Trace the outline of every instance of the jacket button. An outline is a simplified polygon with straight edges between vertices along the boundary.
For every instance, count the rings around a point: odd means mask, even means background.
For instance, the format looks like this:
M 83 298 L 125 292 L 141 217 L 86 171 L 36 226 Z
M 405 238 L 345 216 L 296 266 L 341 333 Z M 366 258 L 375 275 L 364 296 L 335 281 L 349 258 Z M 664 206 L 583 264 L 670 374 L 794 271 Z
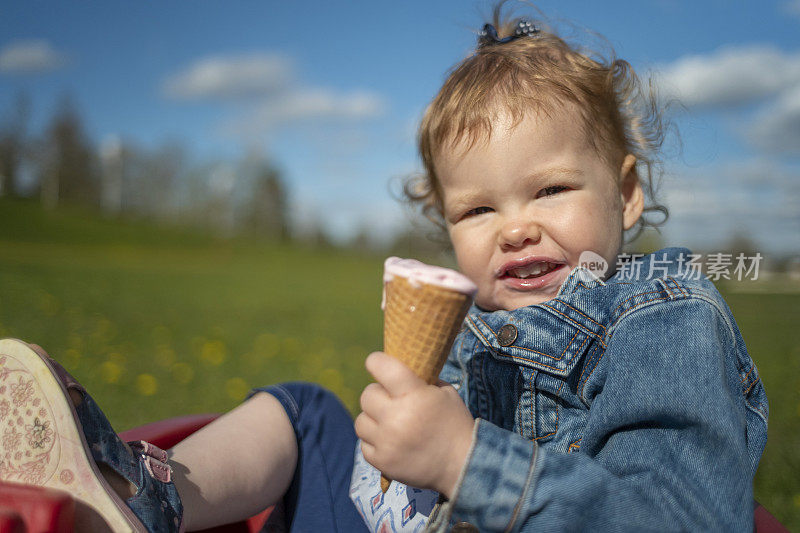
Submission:
M 502 346 L 505 347 L 512 345 L 516 339 L 518 333 L 517 329 L 514 325 L 510 324 L 504 324 L 499 330 L 497 336 L 498 343 Z
M 451 530 L 451 533 L 480 533 L 477 527 L 467 522 L 460 522 L 455 524 Z

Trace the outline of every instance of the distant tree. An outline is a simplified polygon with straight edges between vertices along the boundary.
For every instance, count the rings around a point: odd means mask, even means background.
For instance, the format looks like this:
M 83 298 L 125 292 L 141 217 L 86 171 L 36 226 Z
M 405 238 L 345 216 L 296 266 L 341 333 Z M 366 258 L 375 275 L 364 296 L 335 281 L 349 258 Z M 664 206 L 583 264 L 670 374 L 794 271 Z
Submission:
M 25 93 L 20 93 L 17 97 L 9 120 L 3 122 L 0 126 L 0 195 L 14 197 L 19 195 L 20 170 L 27 150 L 27 127 L 30 111 L 30 99 Z
M 63 201 L 96 206 L 101 203 L 100 182 L 93 156 L 93 150 L 84 131 L 82 121 L 72 100 L 64 96 L 44 136 L 44 159 L 42 163 L 40 180 L 42 199 L 47 207 L 54 207 Z
M 278 170 L 270 165 L 264 163 L 258 171 L 253 181 L 251 193 L 245 207 L 244 225 L 249 231 L 282 241 L 287 241 L 290 237 L 290 228 L 288 208 L 288 193 Z
M 353 236 L 347 244 L 348 247 L 356 251 L 371 251 L 375 249 L 375 246 L 371 238 L 368 226 L 365 224 L 361 224 Z
M 322 222 L 318 220 L 314 220 L 310 226 L 310 229 L 304 240 L 308 244 L 317 249 L 329 249 L 334 247 L 334 243 Z
M 123 183 L 121 193 L 122 210 L 126 213 L 164 219 L 176 216 L 178 199 L 176 197 L 178 183 L 181 177 L 186 171 L 186 156 L 183 148 L 178 142 L 167 142 L 150 151 L 128 143 L 124 144 L 120 151 Z
M 416 217 L 398 231 L 389 247 L 388 253 L 402 257 L 410 257 L 424 260 L 428 259 L 435 262 L 444 263 L 452 258 L 452 248 L 445 232 L 426 219 L 420 217 Z
M 631 253 L 642 253 L 646 254 L 655 252 L 665 247 L 664 239 L 662 235 L 657 229 L 647 228 L 641 231 L 634 240 L 624 245 L 624 251 Z
M 742 231 L 736 231 L 730 238 L 721 252 L 730 253 L 734 257 L 741 253 L 748 257 L 755 256 L 756 253 L 763 252 L 752 238 Z

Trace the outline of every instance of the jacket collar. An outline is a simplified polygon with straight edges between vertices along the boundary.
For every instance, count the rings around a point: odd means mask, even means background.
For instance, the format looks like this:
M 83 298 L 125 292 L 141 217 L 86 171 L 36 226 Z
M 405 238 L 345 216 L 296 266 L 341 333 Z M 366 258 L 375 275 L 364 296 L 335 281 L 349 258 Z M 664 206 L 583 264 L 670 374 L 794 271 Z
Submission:
M 485 347 L 489 349 L 497 358 L 506 359 L 550 373 L 564 376 L 569 373 L 585 351 L 597 340 L 600 347 L 604 348 L 606 328 L 596 310 L 579 303 L 588 299 L 571 297 L 576 293 L 610 285 L 626 284 L 651 278 L 678 275 L 680 269 L 679 256 L 687 257 L 690 252 L 684 248 L 668 248 L 646 256 L 630 258 L 630 263 L 621 262 L 612 276 L 605 281 L 600 280 L 587 269 L 579 266 L 572 270 L 554 299 L 540 304 L 509 311 L 486 312 L 473 304 L 464 322 Z

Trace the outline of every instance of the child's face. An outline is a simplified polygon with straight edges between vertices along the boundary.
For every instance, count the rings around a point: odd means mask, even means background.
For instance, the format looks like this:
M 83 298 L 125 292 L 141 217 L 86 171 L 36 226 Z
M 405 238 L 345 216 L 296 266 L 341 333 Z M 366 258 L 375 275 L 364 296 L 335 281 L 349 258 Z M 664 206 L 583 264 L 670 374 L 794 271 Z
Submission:
M 491 139 L 480 141 L 470 148 L 464 140 L 452 145 L 445 145 L 434 161 L 442 189 L 445 220 L 461 271 L 478 285 L 476 303 L 486 310 L 510 310 L 547 301 L 555 296 L 571 270 L 577 266 L 582 252 L 591 251 L 602 256 L 613 269 L 622 243 L 623 230 L 631 228 L 641 214 L 643 205 L 642 191 L 633 168 L 634 156 L 627 156 L 621 168 L 613 169 L 590 147 L 581 130 L 581 118 L 575 109 L 566 106 L 552 110 L 549 115 L 531 113 L 514 128 L 508 116 L 495 119 Z

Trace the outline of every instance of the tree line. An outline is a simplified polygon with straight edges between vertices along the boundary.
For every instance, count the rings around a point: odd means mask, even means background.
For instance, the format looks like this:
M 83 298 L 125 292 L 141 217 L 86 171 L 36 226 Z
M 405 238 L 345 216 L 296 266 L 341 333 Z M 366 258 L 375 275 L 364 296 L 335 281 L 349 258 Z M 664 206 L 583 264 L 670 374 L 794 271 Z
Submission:
M 249 154 L 236 161 L 192 162 L 180 142 L 167 142 L 149 148 L 121 138 L 111 137 L 96 143 L 90 139 L 78 108 L 68 95 L 63 97 L 39 132 L 30 131 L 32 103 L 26 94 L 19 94 L 9 109 L 0 110 L 0 197 L 35 199 L 47 210 L 74 204 L 101 212 L 107 216 L 140 218 L 205 229 L 225 237 L 245 234 L 275 241 L 296 241 L 318 247 L 339 247 L 366 253 L 388 254 L 451 261 L 449 247 L 442 233 L 420 216 L 408 212 L 408 223 L 377 241 L 365 223 L 347 242 L 334 242 L 321 220 L 306 220 L 294 227 L 290 212 L 290 192 L 277 165 L 261 155 Z
M 280 172 L 270 160 L 251 154 L 237 161 L 218 161 L 198 165 L 190 163 L 183 146 L 176 142 L 168 142 L 150 149 L 112 136 L 95 145 L 89 137 L 79 111 L 70 97 L 64 96 L 40 133 L 30 129 L 31 105 L 28 95 L 20 94 L 10 108 L 0 115 L 0 196 L 37 199 L 48 210 L 64 205 L 78 205 L 95 209 L 112 216 L 131 216 L 200 226 L 228 236 L 244 232 L 278 240 L 287 240 L 291 237 L 288 191 Z

